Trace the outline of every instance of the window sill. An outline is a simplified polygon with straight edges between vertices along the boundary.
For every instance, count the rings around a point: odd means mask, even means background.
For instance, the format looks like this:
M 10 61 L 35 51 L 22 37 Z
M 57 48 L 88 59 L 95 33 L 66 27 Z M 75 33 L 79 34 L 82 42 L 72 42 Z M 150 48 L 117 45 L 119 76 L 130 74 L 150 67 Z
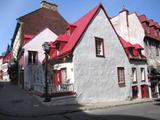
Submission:
M 125 82 L 118 82 L 119 87 L 125 87 Z
M 104 55 L 96 55 L 96 57 L 106 58 L 105 57 Z
M 134 81 L 131 83 L 136 84 L 137 84 L 137 81 Z

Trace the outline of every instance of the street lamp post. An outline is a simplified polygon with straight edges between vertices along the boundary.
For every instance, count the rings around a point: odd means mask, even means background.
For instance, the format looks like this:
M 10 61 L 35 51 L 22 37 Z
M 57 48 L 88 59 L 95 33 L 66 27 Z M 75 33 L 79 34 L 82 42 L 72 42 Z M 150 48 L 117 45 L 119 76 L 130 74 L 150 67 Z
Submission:
M 48 78 L 47 80 L 48 72 L 48 55 L 50 51 L 50 46 L 48 42 L 44 42 L 43 46 L 42 44 L 43 49 L 45 52 L 45 62 L 46 60 L 45 69 L 45 88 L 44 86 L 45 90 L 45 95 L 44 98 L 45 96 L 44 102 L 50 102 L 51 99 L 48 93 Z

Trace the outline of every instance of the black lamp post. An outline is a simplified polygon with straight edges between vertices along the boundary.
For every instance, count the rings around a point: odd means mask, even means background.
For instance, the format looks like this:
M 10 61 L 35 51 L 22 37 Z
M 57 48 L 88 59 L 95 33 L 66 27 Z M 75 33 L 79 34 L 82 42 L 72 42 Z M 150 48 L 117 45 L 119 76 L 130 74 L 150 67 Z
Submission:
M 45 99 L 44 102 L 50 102 L 51 99 L 48 93 L 48 78 L 47 80 L 48 72 L 48 55 L 50 51 L 50 44 L 48 42 L 44 42 L 42 46 L 44 51 L 45 51 L 45 62 L 46 60 L 45 69 L 45 97 L 44 95 Z

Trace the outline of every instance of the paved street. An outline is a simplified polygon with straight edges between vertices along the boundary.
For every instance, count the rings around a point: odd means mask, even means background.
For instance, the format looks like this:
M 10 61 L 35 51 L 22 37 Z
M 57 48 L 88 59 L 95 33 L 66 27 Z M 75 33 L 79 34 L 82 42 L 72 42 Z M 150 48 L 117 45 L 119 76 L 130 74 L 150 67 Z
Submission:
M 160 103 L 151 102 L 151 101 L 147 102 L 137 103 L 134 101 L 129 102 L 126 104 L 124 104 L 128 101 L 123 101 L 126 102 L 120 105 L 122 106 L 116 106 L 121 103 L 120 102 L 115 105 L 107 107 L 107 106 L 111 104 L 112 103 L 108 103 L 104 104 L 102 103 L 98 105 L 93 104 L 83 109 L 85 111 L 81 111 L 81 105 L 79 105 L 53 106 L 50 101 L 50 105 L 46 105 L 37 99 L 32 95 L 14 85 L 6 83 L 1 84 L 0 82 L 0 120 L 49 120 L 53 119 L 58 120 L 113 120 L 117 119 L 122 120 L 160 120 Z
M 16 117 L 2 116 L 1 114 L 1 120 L 37 120 L 57 120 L 117 120 L 115 119 L 122 120 L 160 120 L 160 105 L 155 105 L 151 102 L 147 103 L 137 104 L 132 105 L 122 106 L 110 108 L 101 109 L 91 110 L 83 112 L 79 112 L 69 113 L 57 115 L 52 115 L 40 117 L 20 117 Z

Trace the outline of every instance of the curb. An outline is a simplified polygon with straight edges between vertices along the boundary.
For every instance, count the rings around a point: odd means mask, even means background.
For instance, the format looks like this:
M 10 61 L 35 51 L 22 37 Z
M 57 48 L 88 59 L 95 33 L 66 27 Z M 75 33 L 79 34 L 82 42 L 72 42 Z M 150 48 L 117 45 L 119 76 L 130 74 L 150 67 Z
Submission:
M 124 106 L 136 104 L 146 103 L 149 102 L 153 102 L 153 100 L 148 100 L 146 101 L 141 101 L 128 103 L 120 104 L 110 105 L 95 107 L 88 107 L 90 106 L 86 107 L 88 106 L 80 107 L 79 109 L 71 110 L 61 111 L 54 113 L 43 114 L 39 115 L 40 114 L 35 115 L 37 114 L 33 115 L 26 115 L 14 114 L 5 112 L 1 112 L 4 111 L 0 109 L 0 115 L 13 117 L 24 118 L 36 118 L 49 116 L 58 115 L 62 115 L 70 113 L 83 112 L 81 111 L 93 110 L 100 109 L 111 108 L 115 107 Z
M 133 105 L 137 104 L 141 104 L 151 102 L 153 102 L 153 100 L 148 100 L 146 101 L 133 102 L 129 103 L 120 104 L 106 105 L 108 106 L 103 105 L 105 106 L 94 107 L 88 108 L 90 107 L 85 107 L 81 109 L 82 111 L 85 110 L 83 111 L 88 110 L 92 110 L 101 109 L 110 108 L 122 106 Z

